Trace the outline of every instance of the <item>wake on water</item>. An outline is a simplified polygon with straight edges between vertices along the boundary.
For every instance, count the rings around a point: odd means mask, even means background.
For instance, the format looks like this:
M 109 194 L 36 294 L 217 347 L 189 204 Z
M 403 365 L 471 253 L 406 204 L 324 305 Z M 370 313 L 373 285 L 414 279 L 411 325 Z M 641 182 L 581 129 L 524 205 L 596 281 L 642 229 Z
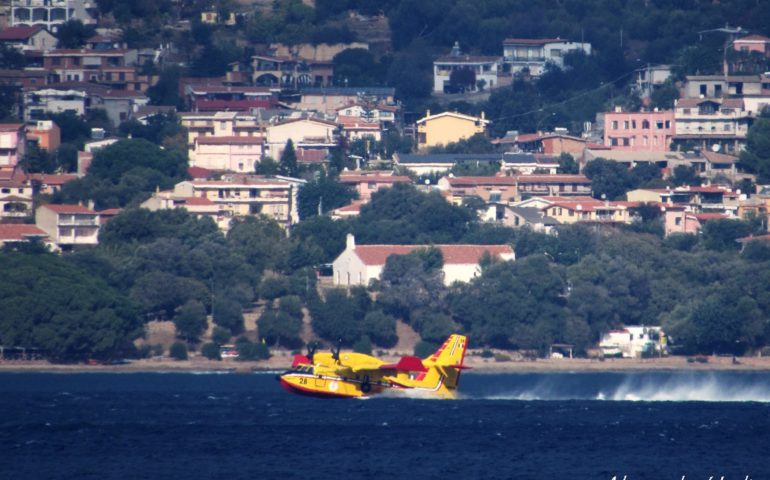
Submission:
M 527 376 L 508 376 L 517 381 L 504 380 L 507 385 L 493 393 L 483 393 L 467 392 L 461 398 L 497 400 L 587 400 L 610 401 L 676 401 L 733 402 L 757 402 L 770 403 L 770 377 L 766 374 L 704 373 L 682 373 L 648 374 L 630 373 L 628 374 L 562 374 Z

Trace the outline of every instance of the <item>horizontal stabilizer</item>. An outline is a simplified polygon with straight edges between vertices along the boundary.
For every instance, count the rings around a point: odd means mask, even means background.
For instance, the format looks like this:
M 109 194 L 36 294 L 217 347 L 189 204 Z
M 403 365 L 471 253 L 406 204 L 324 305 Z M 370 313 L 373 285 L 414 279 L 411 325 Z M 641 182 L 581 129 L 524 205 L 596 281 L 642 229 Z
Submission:
M 307 365 L 311 365 L 311 360 L 310 362 L 309 358 L 304 355 L 298 354 L 297 353 L 294 357 L 292 364 L 292 368 L 296 368 L 297 366 L 302 364 Z
M 472 367 L 461 364 L 457 364 L 453 365 L 449 365 L 446 367 L 458 369 L 459 370 L 463 370 L 472 369 Z
M 383 370 L 396 370 L 400 371 L 423 372 L 427 372 L 428 370 L 423 364 L 421 360 L 417 357 L 413 356 L 402 356 L 398 363 L 394 364 L 385 364 L 378 367 Z

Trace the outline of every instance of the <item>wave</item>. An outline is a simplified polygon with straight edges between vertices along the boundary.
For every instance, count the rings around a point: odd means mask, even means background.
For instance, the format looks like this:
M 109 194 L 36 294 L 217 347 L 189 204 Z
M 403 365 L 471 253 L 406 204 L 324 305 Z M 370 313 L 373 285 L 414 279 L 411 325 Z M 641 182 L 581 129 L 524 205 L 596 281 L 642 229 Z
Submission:
M 525 375 L 512 380 L 508 378 L 490 379 L 516 385 L 497 386 L 497 392 L 467 392 L 464 397 L 471 399 L 532 401 L 541 400 L 651 401 L 687 402 L 691 401 L 714 402 L 755 402 L 770 403 L 770 374 L 712 373 L 629 373 L 627 374 L 551 374 Z

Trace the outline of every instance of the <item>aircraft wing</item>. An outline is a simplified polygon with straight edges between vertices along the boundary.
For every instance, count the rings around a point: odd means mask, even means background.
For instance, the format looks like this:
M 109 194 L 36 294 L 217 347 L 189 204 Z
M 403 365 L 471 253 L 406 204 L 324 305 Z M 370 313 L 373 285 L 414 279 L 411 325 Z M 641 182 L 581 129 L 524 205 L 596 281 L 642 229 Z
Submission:
M 420 358 L 412 356 L 403 356 L 397 363 L 389 364 L 374 364 L 368 363 L 353 365 L 343 365 L 337 369 L 337 373 L 361 373 L 374 372 L 391 371 L 414 372 L 427 372 L 427 368 L 422 363 Z

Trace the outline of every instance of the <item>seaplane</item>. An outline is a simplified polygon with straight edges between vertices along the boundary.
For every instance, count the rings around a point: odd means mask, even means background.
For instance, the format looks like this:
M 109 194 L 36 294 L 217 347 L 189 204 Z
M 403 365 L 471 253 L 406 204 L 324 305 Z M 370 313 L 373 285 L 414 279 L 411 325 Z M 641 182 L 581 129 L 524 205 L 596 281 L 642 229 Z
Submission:
M 278 376 L 281 386 L 290 392 L 302 395 L 327 398 L 364 398 L 389 392 L 411 395 L 450 399 L 456 397 L 461 371 L 470 368 L 463 364 L 467 345 L 467 336 L 452 334 L 436 352 L 424 359 L 413 356 L 403 356 L 395 363 L 387 363 L 369 355 L 352 352 L 341 352 L 339 344 L 329 352 L 316 352 L 315 346 L 309 346 L 307 355 L 295 355 L 291 369 Z

